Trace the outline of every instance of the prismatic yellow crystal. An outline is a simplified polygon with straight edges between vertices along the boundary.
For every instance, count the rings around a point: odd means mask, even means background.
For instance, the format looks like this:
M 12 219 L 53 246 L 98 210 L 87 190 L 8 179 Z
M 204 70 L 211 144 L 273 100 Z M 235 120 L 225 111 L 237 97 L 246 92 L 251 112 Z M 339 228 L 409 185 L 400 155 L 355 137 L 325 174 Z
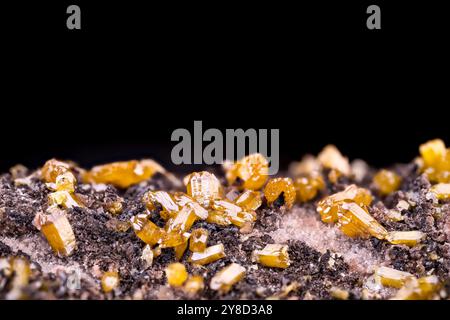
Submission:
M 196 294 L 204 289 L 204 280 L 202 276 L 200 275 L 192 275 L 194 276 L 189 276 L 189 277 L 184 284 L 183 289 L 188 295 L 192 296 Z
M 193 209 L 188 206 L 185 206 L 173 217 L 168 220 L 165 228 L 168 233 L 177 233 L 182 234 L 190 230 L 190 229 L 194 223 L 198 218 Z
M 144 242 L 152 246 L 160 242 L 165 232 L 155 224 L 149 220 L 147 214 L 139 214 L 131 218 L 131 223 L 136 235 Z
M 270 180 L 267 184 L 264 189 L 264 195 L 269 205 L 275 205 L 284 206 L 288 209 L 292 207 L 296 198 L 296 191 L 292 179 L 288 178 L 275 178 Z
M 200 252 L 193 252 L 189 260 L 191 263 L 199 265 L 205 265 L 225 257 L 224 247 L 223 244 L 218 244 L 206 248 L 204 251 Z
M 267 180 L 269 172 L 269 164 L 266 158 L 262 154 L 256 153 L 245 157 L 238 161 L 230 165 L 226 170 L 226 176 L 227 180 L 230 185 L 235 185 L 241 189 L 257 190 L 261 189 Z
M 351 172 L 351 167 L 348 158 L 344 157 L 337 148 L 333 145 L 327 145 L 319 154 L 317 159 L 322 166 L 327 169 L 336 170 L 342 174 L 348 176 Z
M 408 279 L 405 284 L 397 293 L 392 300 L 426 300 L 431 299 L 435 296 L 442 285 L 441 284 L 436 276 L 427 276 L 418 279 L 414 278 Z
M 57 176 L 55 182 L 54 189 L 57 191 L 65 191 L 70 193 L 74 193 L 75 191 L 76 181 L 77 183 L 75 176 L 69 171 L 66 172 Z
M 189 248 L 192 252 L 202 252 L 206 249 L 208 238 L 208 233 L 207 229 L 199 228 L 192 231 L 190 239 Z
M 193 209 L 198 218 L 205 220 L 208 216 L 208 212 L 209 211 L 204 208 L 196 201 L 191 197 L 181 192 L 178 192 L 174 193 L 173 197 L 177 205 L 181 207 L 187 206 Z
M 279 244 L 268 244 L 261 250 L 257 250 L 253 253 L 256 258 L 257 262 L 263 265 L 268 267 L 283 268 L 287 268 L 290 264 L 288 252 L 288 246 Z
M 338 220 L 337 212 L 340 204 L 347 202 L 353 202 L 361 206 L 369 206 L 372 201 L 372 196 L 369 190 L 362 188 L 360 188 L 355 185 L 349 185 L 346 189 L 340 192 L 334 194 L 325 198 L 319 202 L 317 207 L 317 211 L 321 216 L 322 221 L 328 223 L 332 223 Z
M 204 171 L 202 172 L 196 172 L 192 173 L 186 178 L 187 182 L 186 189 L 187 187 L 187 194 L 198 202 L 202 206 L 205 208 L 209 207 L 212 200 L 222 197 L 222 189 L 221 185 L 219 181 L 214 174 Z
M 101 279 L 101 283 L 102 289 L 105 293 L 108 293 L 112 291 L 118 287 L 120 283 L 120 278 L 118 272 L 113 271 L 109 271 L 104 273 Z
M 383 169 L 378 172 L 373 178 L 373 182 L 375 186 L 382 195 L 387 195 L 395 191 L 400 187 L 401 183 L 401 178 L 395 173 L 391 171 Z
M 244 267 L 236 263 L 232 263 L 218 272 L 211 280 L 210 285 L 210 289 L 218 291 L 225 293 L 231 290 L 232 286 L 244 278 L 246 271 Z
M 173 287 L 178 287 L 182 286 L 185 281 L 187 280 L 188 276 L 188 274 L 185 267 L 182 263 L 171 263 L 166 267 L 165 271 L 167 279 L 168 284 Z
M 91 183 L 98 183 L 111 184 L 120 188 L 127 188 L 132 185 L 136 184 L 151 178 L 156 172 L 165 173 L 165 171 L 159 164 L 152 160 L 147 159 L 142 161 L 133 160 L 129 161 L 117 162 L 96 166 L 84 174 L 83 178 L 84 182 Z
M 247 212 L 237 205 L 229 201 L 225 200 L 213 200 L 211 207 L 214 211 L 210 212 L 210 216 L 208 217 L 207 221 L 212 223 L 216 223 L 220 225 L 227 225 L 231 223 L 241 228 L 246 222 L 252 222 L 256 220 L 256 214 L 253 212 Z
M 318 174 L 319 173 L 321 169 L 321 165 L 319 161 L 314 156 L 310 155 L 305 155 L 300 162 L 296 162 L 292 163 L 289 167 L 289 172 L 292 176 L 297 177 L 305 177 Z
M 61 256 L 68 256 L 76 249 L 76 242 L 74 233 L 70 224 L 64 211 L 59 209 L 56 207 L 51 207 L 44 213 L 38 213 L 34 220 L 34 225 L 40 230 L 47 240 L 49 244 L 56 253 Z
M 243 210 L 248 211 L 254 211 L 258 209 L 262 204 L 261 193 L 258 191 L 246 190 L 235 199 L 235 204 L 242 208 Z
M 319 191 L 325 189 L 325 183 L 321 175 L 313 175 L 315 176 L 301 177 L 297 178 L 294 182 L 294 186 L 296 191 L 297 198 L 299 202 L 306 202 L 315 198 Z
M 183 236 L 183 242 L 180 244 L 174 247 L 175 259 L 179 262 L 182 258 L 188 246 L 190 235 L 189 233 L 184 233 Z
M 442 200 L 449 200 L 450 198 L 450 183 L 439 183 L 433 186 L 432 185 L 431 192 L 432 192 L 436 195 L 437 199 Z
M 67 172 L 71 169 L 71 166 L 67 163 L 53 159 L 47 161 L 44 165 L 41 170 L 41 177 L 45 182 L 50 183 L 55 183 L 58 176 L 63 174 Z
M 410 247 L 413 247 L 418 244 L 426 237 L 425 233 L 418 231 L 392 231 L 394 232 L 389 232 L 387 236 L 386 235 L 386 240 L 392 244 L 402 244 L 406 245 Z
M 375 274 L 375 279 L 384 286 L 389 287 L 400 288 L 405 285 L 406 281 L 414 277 L 413 275 L 407 272 L 400 271 L 392 268 L 382 266 L 376 269 Z
M 360 206 L 355 203 L 344 203 L 339 206 L 337 216 L 338 214 L 338 220 L 337 224 L 341 231 L 348 236 L 353 238 L 354 237 L 369 238 L 367 237 L 372 236 L 380 240 L 385 239 L 388 233 L 385 228 L 374 219 L 367 211 L 367 210 Z
M 147 209 L 152 210 L 160 209 L 160 215 L 166 220 L 175 215 L 180 209 L 170 194 L 164 191 L 149 191 L 143 196 L 143 201 L 147 208 Z

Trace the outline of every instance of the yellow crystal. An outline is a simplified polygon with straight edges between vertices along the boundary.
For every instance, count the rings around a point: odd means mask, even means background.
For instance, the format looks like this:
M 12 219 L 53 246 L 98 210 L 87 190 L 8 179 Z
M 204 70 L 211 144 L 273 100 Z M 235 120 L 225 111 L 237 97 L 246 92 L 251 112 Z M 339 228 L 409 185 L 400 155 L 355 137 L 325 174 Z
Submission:
M 57 176 L 55 184 L 55 190 L 58 191 L 66 191 L 70 193 L 74 193 L 75 191 L 76 179 L 74 175 L 69 171 L 66 172 Z
M 112 291 L 118 287 L 120 283 L 120 278 L 118 272 L 113 271 L 109 271 L 104 273 L 101 279 L 101 283 L 102 289 L 105 293 L 108 293 Z
M 209 207 L 212 200 L 222 197 L 222 189 L 221 185 L 219 181 L 214 174 L 204 171 L 202 172 L 195 172 L 189 175 L 187 179 L 187 194 L 191 197 L 195 199 L 199 204 L 205 208 Z
M 296 192 L 297 198 L 299 202 L 306 202 L 315 198 L 319 191 L 325 189 L 325 183 L 321 175 L 313 175 L 315 176 L 302 177 L 295 179 L 294 185 Z
M 432 299 L 436 295 L 437 291 L 441 288 L 441 284 L 436 276 L 427 276 L 418 279 L 414 278 L 408 279 L 403 287 L 398 291 L 396 295 L 393 299 L 396 300 L 425 300 Z
M 211 208 L 215 211 L 210 212 L 211 218 L 206 220 L 212 223 L 215 223 L 213 219 L 217 219 L 218 224 L 225 225 L 231 223 L 241 228 L 246 222 L 252 222 L 256 220 L 256 214 L 252 212 L 248 212 L 244 211 L 241 207 L 229 201 L 225 200 L 214 200 L 211 205 Z
M 288 178 L 275 178 L 270 180 L 265 187 L 264 191 L 264 195 L 269 205 L 272 205 L 280 201 L 280 204 L 286 206 L 288 209 L 292 207 L 296 198 L 296 191 L 292 179 Z
M 431 192 L 433 192 L 439 200 L 449 200 L 450 198 L 450 183 L 438 183 L 431 188 Z
M 235 200 L 236 205 L 240 206 L 243 210 L 250 211 L 254 211 L 256 210 L 262 205 L 261 192 L 257 191 L 247 190 L 242 193 L 242 194 L 238 196 Z
M 189 276 L 189 277 L 186 281 L 183 287 L 183 289 L 188 295 L 192 296 L 196 294 L 204 289 L 204 280 L 202 276 L 200 275 L 192 275 L 194 276 Z
M 190 230 L 190 229 L 194 223 L 198 218 L 193 209 L 189 206 L 185 206 L 173 217 L 168 220 L 165 228 L 168 233 L 177 233 L 182 234 Z
M 190 239 L 189 248 L 192 252 L 201 252 L 205 250 L 207 245 L 208 237 L 208 233 L 207 229 L 199 228 L 192 231 Z
M 193 252 L 189 260 L 190 263 L 201 265 L 209 264 L 210 263 L 218 260 L 225 257 L 224 247 L 223 244 L 218 244 L 206 248 L 204 251 L 200 252 Z
M 354 237 L 368 238 L 370 236 L 376 237 L 378 239 L 385 239 L 388 233 L 385 228 L 374 219 L 367 211 L 367 210 L 360 206 L 355 203 L 344 203 L 339 206 L 338 215 L 338 220 L 337 224 L 341 231 L 348 236 L 353 238 Z
M 131 218 L 131 223 L 136 235 L 144 242 L 152 246 L 160 242 L 163 236 L 164 231 L 155 224 L 149 220 L 147 214 L 139 214 Z
M 71 166 L 67 163 L 53 159 L 47 161 L 44 165 L 41 170 L 41 177 L 45 182 L 50 183 L 55 183 L 58 176 L 63 174 L 67 172 L 71 169 Z
M 210 289 L 218 291 L 225 293 L 231 290 L 232 286 L 244 278 L 246 272 L 245 268 L 240 265 L 236 263 L 232 263 L 218 272 L 211 280 L 210 285 Z
M 419 150 L 423 160 L 425 167 L 433 167 L 439 165 L 442 161 L 446 154 L 446 147 L 444 142 L 440 139 L 434 139 L 424 144 L 420 145 Z
M 226 177 L 229 184 L 232 185 L 236 184 L 240 189 L 258 190 L 261 189 L 266 182 L 268 178 L 269 170 L 269 164 L 266 158 L 262 154 L 256 153 L 245 157 L 240 160 L 233 163 L 230 167 L 226 169 Z
M 187 280 L 188 276 L 188 274 L 185 267 L 182 263 L 172 263 L 167 266 L 165 270 L 166 275 L 168 284 L 173 287 L 178 287 L 182 286 L 185 281 Z
M 254 254 L 258 263 L 268 267 L 283 268 L 287 268 L 290 264 L 288 252 L 288 246 L 279 244 L 267 244 L 264 249 L 255 251 Z
M 347 202 L 353 202 L 361 206 L 369 206 L 372 201 L 372 196 L 369 190 L 362 188 L 356 187 L 358 186 L 352 184 L 348 186 L 345 190 L 334 194 L 323 199 L 319 202 L 317 207 L 317 211 L 321 216 L 322 221 L 328 223 L 336 222 L 338 219 L 337 213 L 340 204 Z
M 55 191 L 57 192 L 50 193 L 48 196 L 48 200 L 49 206 L 54 206 L 58 205 L 64 208 L 68 208 L 79 207 L 81 206 L 79 202 L 77 200 L 74 195 L 66 191 Z
M 210 211 L 207 219 L 205 220 L 209 223 L 216 224 L 222 226 L 226 226 L 231 224 L 231 222 L 230 218 L 226 212 L 225 211 L 213 210 L 214 211 Z
M 111 184 L 120 188 L 127 188 L 132 185 L 136 184 L 151 178 L 156 172 L 165 173 L 165 171 L 159 164 L 152 160 L 148 159 L 140 161 L 134 160 L 129 161 L 117 162 L 96 166 L 84 174 L 83 180 L 88 183 L 96 183 Z
M 408 280 L 415 277 L 413 275 L 407 272 L 400 271 L 392 268 L 382 266 L 376 269 L 375 274 L 375 279 L 384 286 L 397 288 L 401 288 L 406 282 Z
M 401 178 L 395 173 L 391 171 L 383 169 L 384 170 L 381 170 L 374 176 L 373 181 L 375 186 L 382 195 L 387 195 L 395 191 L 400 187 L 401 183 Z
M 351 167 L 348 158 L 344 157 L 337 148 L 333 145 L 327 145 L 319 154 L 317 159 L 324 168 L 335 170 L 347 176 L 351 174 Z
M 70 224 L 64 211 L 52 206 L 46 213 L 38 213 L 34 220 L 34 224 L 42 233 L 46 238 L 49 244 L 58 255 L 67 256 L 71 254 L 76 249 L 76 242 L 74 233 Z
M 389 232 L 387 236 L 386 235 L 386 240 L 392 244 L 403 244 L 409 246 L 409 247 L 413 247 L 418 244 L 421 240 L 425 238 L 426 236 L 423 232 L 417 231 L 392 231 L 394 232 Z
M 314 156 L 310 155 L 305 155 L 300 162 L 296 162 L 292 163 L 289 167 L 289 174 L 295 177 L 304 177 L 312 175 L 315 175 L 319 173 L 321 169 L 321 165 L 317 159 Z
M 196 201 L 191 197 L 181 192 L 176 192 L 173 196 L 175 201 L 178 206 L 182 207 L 187 206 L 193 209 L 198 218 L 205 220 L 208 216 L 208 211 L 204 208 Z

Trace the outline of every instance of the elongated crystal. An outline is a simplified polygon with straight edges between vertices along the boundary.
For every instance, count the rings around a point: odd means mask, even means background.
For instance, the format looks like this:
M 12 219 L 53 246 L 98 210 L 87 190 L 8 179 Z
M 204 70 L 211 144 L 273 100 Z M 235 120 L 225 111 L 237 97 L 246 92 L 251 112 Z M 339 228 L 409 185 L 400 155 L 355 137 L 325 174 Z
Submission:
M 449 200 L 450 198 L 450 183 L 438 183 L 431 188 L 431 192 L 433 192 L 439 200 Z
M 155 224 L 149 220 L 147 214 L 140 214 L 131 218 L 131 223 L 136 235 L 144 242 L 152 246 L 160 242 L 164 234 L 163 230 Z
M 378 223 L 366 210 L 355 203 L 343 203 L 340 207 L 338 211 L 338 221 L 337 225 L 343 233 L 350 237 L 356 237 L 367 238 L 370 236 L 376 237 L 378 239 L 385 239 L 388 234 L 385 228 Z
M 64 208 L 70 208 L 79 207 L 81 206 L 79 202 L 77 200 L 74 195 L 66 191 L 55 191 L 57 192 L 50 193 L 48 196 L 48 200 L 49 206 L 56 206 L 58 205 Z
M 160 215 L 166 220 L 175 215 L 180 209 L 170 194 L 164 191 L 149 191 L 143 196 L 143 201 L 146 206 L 149 210 L 161 209 Z
M 187 206 L 193 209 L 195 214 L 197 215 L 197 217 L 203 220 L 207 218 L 208 216 L 208 212 L 209 211 L 204 208 L 196 201 L 191 197 L 181 192 L 177 192 L 173 195 L 175 202 L 176 202 L 178 206 L 182 207 Z
M 425 300 L 432 299 L 436 294 L 442 285 L 439 280 L 436 276 L 427 276 L 418 279 L 414 278 L 408 279 L 405 284 L 397 293 L 392 300 Z
M 183 233 L 183 242 L 180 244 L 174 247 L 175 259 L 179 262 L 182 258 L 188 246 L 190 235 L 189 233 L 185 233 L 184 235 Z
M 61 256 L 68 256 L 76 249 L 76 242 L 74 233 L 70 224 L 64 211 L 52 206 L 46 213 L 38 213 L 33 221 L 38 230 L 40 230 L 45 237 L 55 253 Z
M 240 195 L 239 195 L 235 201 L 235 204 L 242 208 L 243 210 L 248 211 L 254 211 L 256 210 L 262 205 L 261 192 L 257 191 L 247 190 Z
M 375 276 L 376 280 L 380 282 L 384 286 L 397 288 L 401 288 L 406 282 L 408 280 L 415 277 L 413 275 L 407 272 L 401 271 L 391 268 L 382 266 L 382 267 L 377 268 L 375 272 Z
M 41 170 L 41 177 L 45 182 L 50 183 L 55 183 L 58 176 L 63 174 L 69 171 L 71 167 L 69 164 L 55 159 L 52 159 L 47 161 L 44 165 Z
M 244 278 L 246 270 L 244 267 L 236 263 L 232 263 L 218 272 L 211 280 L 210 284 L 210 288 L 213 290 L 219 291 L 223 293 L 230 291 L 235 284 Z
M 224 247 L 223 244 L 218 244 L 206 248 L 204 251 L 200 252 L 193 252 L 189 260 L 190 263 L 201 265 L 209 264 L 210 263 L 225 257 Z
M 267 244 L 264 249 L 255 251 L 254 254 L 256 258 L 258 263 L 268 267 L 283 268 L 287 268 L 290 264 L 288 252 L 288 246 L 279 244 Z
M 417 231 L 392 231 L 394 232 L 389 232 L 387 236 L 386 235 L 386 240 L 388 241 L 392 244 L 402 244 L 406 245 L 410 247 L 413 247 L 421 242 L 426 236 L 423 232 Z

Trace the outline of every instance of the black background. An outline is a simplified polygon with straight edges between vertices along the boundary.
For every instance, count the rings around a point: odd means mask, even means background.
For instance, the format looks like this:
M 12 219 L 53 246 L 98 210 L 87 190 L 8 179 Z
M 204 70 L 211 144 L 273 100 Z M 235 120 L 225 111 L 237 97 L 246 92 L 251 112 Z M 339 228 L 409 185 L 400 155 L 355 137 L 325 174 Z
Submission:
M 362 158 L 376 166 L 386 166 L 396 162 L 407 162 L 417 155 L 419 143 L 438 136 L 450 143 L 448 108 L 448 28 L 442 1 L 317 1 L 313 3 L 279 4 L 272 2 L 169 2 L 162 4 L 146 4 L 136 1 L 78 1 L 15 2 L 2 7 L 3 60 L 0 128 L 1 150 L 0 164 L 2 172 L 18 162 L 35 168 L 51 157 L 70 158 L 86 166 L 108 161 L 146 157 L 153 157 L 172 169 L 177 170 L 170 162 L 170 151 L 175 144 L 169 140 L 173 130 L 180 127 L 192 130 L 194 120 L 203 120 L 203 128 L 280 128 L 280 147 L 283 167 L 307 152 L 317 153 L 325 144 L 334 143 L 350 158 Z M 366 7 L 374 3 L 380 5 L 382 12 L 382 30 L 366 30 Z M 69 4 L 79 4 L 82 12 L 82 30 L 67 30 L 65 10 Z

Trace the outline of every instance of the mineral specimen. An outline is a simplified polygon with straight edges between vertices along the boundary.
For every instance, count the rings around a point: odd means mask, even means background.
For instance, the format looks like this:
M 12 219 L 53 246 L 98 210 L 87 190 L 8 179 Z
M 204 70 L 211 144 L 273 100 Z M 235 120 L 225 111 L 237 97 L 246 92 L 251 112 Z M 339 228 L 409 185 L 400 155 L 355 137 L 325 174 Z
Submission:
M 320 152 L 317 159 L 324 168 L 335 170 L 347 176 L 351 173 L 351 169 L 348 158 L 344 157 L 337 148 L 333 145 L 328 145 Z
M 75 250 L 76 244 L 75 235 L 64 211 L 59 209 L 56 207 L 50 207 L 45 213 L 39 212 L 35 217 L 34 224 L 38 230 L 40 230 L 47 240 L 49 244 L 56 253 L 61 256 L 68 256 Z
M 264 249 L 255 251 L 254 254 L 258 263 L 268 267 L 283 268 L 287 268 L 290 264 L 288 252 L 288 246 L 279 244 L 267 244 Z
M 166 267 L 165 271 L 167 279 L 168 284 L 173 287 L 178 287 L 182 286 L 185 281 L 187 280 L 188 276 L 188 274 L 185 267 L 182 263 L 171 263 Z
M 421 145 L 419 149 L 422 158 L 423 166 L 421 169 L 432 183 L 450 183 L 450 148 L 446 149 L 446 147 L 443 141 L 439 139 L 435 139 Z
M 206 248 L 204 251 L 200 252 L 193 252 L 189 260 L 191 263 L 199 265 L 205 265 L 225 257 L 224 247 L 223 244 L 218 244 Z
M 398 291 L 393 300 L 423 300 L 432 299 L 440 288 L 441 284 L 436 276 L 427 276 L 418 279 L 414 278 L 408 279 L 403 287 Z
M 391 171 L 383 169 L 384 170 L 381 170 L 374 176 L 373 181 L 376 188 L 377 188 L 381 195 L 387 195 L 397 190 L 400 186 L 401 182 L 401 178 L 395 173 Z
M 232 263 L 218 272 L 211 280 L 210 285 L 211 290 L 216 290 L 225 293 L 231 290 L 233 285 L 242 280 L 245 275 L 246 269 L 240 265 L 236 263 Z
M 193 209 L 195 214 L 197 215 L 197 217 L 203 220 L 207 218 L 208 216 L 208 211 L 204 208 L 196 201 L 192 198 L 185 194 L 181 192 L 177 192 L 175 193 L 174 193 L 173 197 L 177 205 L 181 207 L 187 206 Z
M 269 170 L 269 164 L 266 158 L 262 154 L 256 153 L 245 157 L 231 165 L 229 168 L 226 168 L 226 177 L 230 185 L 235 185 L 241 189 L 257 190 L 261 189 L 266 182 L 268 178 Z
M 175 215 L 180 209 L 170 194 L 164 191 L 149 191 L 143 196 L 143 201 L 146 206 L 149 210 L 161 209 L 160 215 L 166 220 L 171 217 Z
M 315 198 L 319 191 L 325 189 L 325 183 L 321 175 L 315 175 L 311 176 L 305 177 L 300 177 L 295 180 L 294 185 L 296 191 L 298 202 L 306 202 Z
M 78 207 L 82 205 L 76 200 L 75 196 L 70 193 L 66 191 L 55 191 L 57 192 L 50 193 L 48 196 L 49 206 L 60 206 L 67 209 L 68 208 Z
M 41 170 L 41 177 L 45 182 L 50 183 L 55 183 L 58 176 L 63 174 L 67 172 L 71 169 L 71 166 L 67 163 L 53 159 L 47 161 L 44 165 Z
M 183 236 L 183 242 L 180 244 L 174 247 L 175 259 L 179 262 L 182 258 L 188 246 L 190 235 L 189 233 L 184 233 Z
M 185 283 L 184 284 L 183 288 L 186 293 L 191 296 L 195 295 L 196 294 L 204 289 L 204 280 L 202 276 L 200 275 L 192 275 L 194 276 L 189 276 Z
M 292 179 L 288 178 L 275 178 L 270 180 L 267 184 L 264 189 L 264 195 L 269 205 L 273 205 L 286 206 L 288 209 L 292 207 L 296 198 L 296 191 Z

